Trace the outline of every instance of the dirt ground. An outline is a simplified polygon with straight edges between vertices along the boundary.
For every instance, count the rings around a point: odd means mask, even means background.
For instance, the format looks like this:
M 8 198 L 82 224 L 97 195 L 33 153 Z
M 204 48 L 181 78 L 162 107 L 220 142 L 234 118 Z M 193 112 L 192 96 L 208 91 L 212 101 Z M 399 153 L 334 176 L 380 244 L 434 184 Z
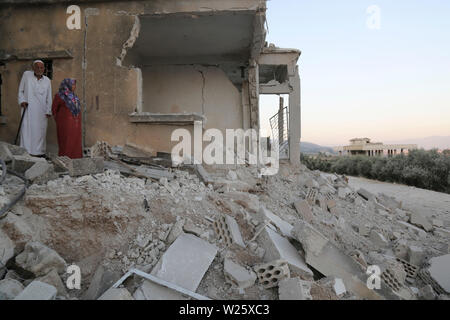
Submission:
M 357 177 L 349 177 L 349 185 L 355 189 L 363 188 L 373 193 L 384 193 L 392 196 L 401 201 L 404 208 L 411 211 L 418 211 L 422 214 L 430 218 L 434 215 L 445 219 L 446 220 L 450 220 L 450 194 L 441 193 L 404 185 L 383 182 Z

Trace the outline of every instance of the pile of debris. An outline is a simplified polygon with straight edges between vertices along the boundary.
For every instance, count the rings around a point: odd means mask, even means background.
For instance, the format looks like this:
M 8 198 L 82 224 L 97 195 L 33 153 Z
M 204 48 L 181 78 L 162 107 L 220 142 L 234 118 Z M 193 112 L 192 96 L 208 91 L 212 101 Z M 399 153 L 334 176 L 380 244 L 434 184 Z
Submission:
M 0 219 L 0 299 L 117 299 L 121 300 L 196 299 L 308 300 L 331 299 L 448 299 L 450 291 L 448 272 L 450 268 L 449 239 L 450 222 L 447 217 L 430 221 L 419 213 L 406 211 L 395 198 L 382 194 L 375 195 L 363 189 L 353 191 L 344 176 L 330 175 L 282 163 L 278 175 L 260 178 L 256 168 L 245 166 L 188 166 L 172 168 L 169 155 L 159 153 L 156 158 L 134 146 L 114 147 L 100 141 L 90 149 L 90 157 L 74 160 L 62 157 L 53 157 L 49 160 L 31 157 L 21 148 L 0 142 L 0 156 L 17 175 L 6 175 L 0 187 L 0 206 L 7 209 Z M 67 287 L 71 274 L 67 268 L 74 265 L 81 269 L 80 288 Z M 371 275 L 367 273 L 374 265 L 378 268 L 381 287 L 377 290 L 368 285 Z M 14 205 L 8 205 L 26 184 L 20 174 L 32 183 L 23 197 Z

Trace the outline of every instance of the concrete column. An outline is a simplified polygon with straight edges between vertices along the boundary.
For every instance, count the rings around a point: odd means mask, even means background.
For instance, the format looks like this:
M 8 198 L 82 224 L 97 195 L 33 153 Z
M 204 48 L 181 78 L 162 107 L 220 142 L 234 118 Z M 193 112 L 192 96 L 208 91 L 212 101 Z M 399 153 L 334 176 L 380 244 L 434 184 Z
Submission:
M 289 152 L 290 160 L 291 164 L 300 164 L 300 150 L 301 128 L 301 97 L 300 78 L 298 69 L 297 65 L 295 69 L 294 75 L 289 77 L 289 82 L 293 90 L 289 95 Z
M 280 143 L 284 142 L 284 111 L 283 109 L 284 105 L 284 101 L 283 97 L 280 96 L 279 108 L 278 117 L 278 129 L 279 141 Z
M 242 98 L 243 118 L 243 129 L 246 130 L 250 128 L 250 118 L 251 114 L 250 109 L 250 100 L 249 89 L 249 85 L 248 81 L 244 81 L 242 85 Z
M 250 66 L 248 70 L 249 85 L 250 105 L 250 124 L 251 128 L 256 130 L 258 133 L 258 142 L 259 140 L 259 129 L 260 125 L 259 120 L 259 66 L 255 61 L 251 61 Z

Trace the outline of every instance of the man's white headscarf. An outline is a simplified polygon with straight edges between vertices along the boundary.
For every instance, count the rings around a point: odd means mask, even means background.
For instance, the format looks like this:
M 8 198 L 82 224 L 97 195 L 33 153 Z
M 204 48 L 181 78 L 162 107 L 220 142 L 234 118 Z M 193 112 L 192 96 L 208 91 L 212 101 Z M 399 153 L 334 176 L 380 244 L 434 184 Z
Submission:
M 45 63 L 41 60 L 35 60 L 32 65 L 33 65 L 33 68 L 36 63 L 40 63 L 44 64 Z

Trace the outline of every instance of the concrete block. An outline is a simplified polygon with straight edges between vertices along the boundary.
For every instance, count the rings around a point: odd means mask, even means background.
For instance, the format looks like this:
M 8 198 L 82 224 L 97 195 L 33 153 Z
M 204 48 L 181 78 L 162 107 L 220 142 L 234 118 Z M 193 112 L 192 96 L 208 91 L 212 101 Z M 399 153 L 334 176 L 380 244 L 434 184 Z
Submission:
M 429 260 L 430 268 L 429 266 L 428 271 L 432 279 L 444 290 L 448 293 L 450 293 L 450 278 L 449 274 L 450 266 L 450 254 L 439 256 L 440 257 L 435 257 Z
M 254 268 L 258 278 L 259 283 L 263 285 L 263 287 L 267 289 L 272 288 L 278 286 L 279 282 L 284 279 L 290 278 L 290 272 L 289 267 L 287 261 L 280 259 L 281 260 L 270 261 L 272 262 L 256 265 Z
M 24 290 L 24 286 L 18 281 L 13 279 L 5 279 L 0 281 L 0 300 L 9 300 L 13 299 L 18 295 Z
M 214 229 L 219 238 L 224 240 L 227 246 L 231 246 L 232 244 L 236 244 L 244 248 L 246 247 L 243 241 L 242 236 L 240 232 L 239 226 L 234 218 L 230 216 L 226 215 L 221 215 L 217 217 L 213 224 Z
M 15 262 L 22 268 L 26 270 L 31 272 L 37 276 L 43 276 L 49 273 L 53 268 L 60 274 L 66 271 L 66 263 L 62 257 L 58 253 L 39 242 L 31 242 L 26 244 L 24 251 L 16 257 Z
M 139 288 L 134 292 L 133 297 L 136 300 L 189 300 L 189 298 L 184 296 L 180 293 L 176 291 L 153 282 L 145 280 Z
M 243 267 L 235 263 L 229 259 L 224 259 L 224 273 L 226 281 L 241 289 L 245 289 L 253 286 L 256 280 L 256 274 L 252 271 L 250 271 Z
M 4 267 L 9 260 L 10 259 L 14 256 L 15 245 L 14 244 L 8 236 L 0 229 L 0 270 Z
M 37 157 L 33 157 L 29 155 L 14 155 L 12 162 L 12 169 L 17 172 L 23 174 L 34 165 L 37 163 L 47 163 L 47 161 L 43 158 Z
M 425 254 L 424 250 L 420 247 L 414 246 L 409 246 L 408 249 L 408 254 L 409 262 L 414 265 L 419 266 L 421 266 L 425 257 Z
M 307 279 L 311 278 L 313 277 L 313 273 L 306 263 L 304 259 L 296 248 L 285 238 L 267 226 L 262 232 L 258 238 L 258 242 L 265 250 L 264 261 L 268 262 L 281 259 L 287 261 L 291 272 L 295 273 Z
M 268 219 L 270 221 L 279 229 L 283 236 L 287 237 L 291 237 L 291 232 L 293 228 L 293 226 L 289 223 L 285 221 L 278 216 L 274 214 L 263 206 L 261 206 L 260 211 L 263 221 L 267 220 Z
M 287 278 L 280 281 L 278 286 L 279 300 L 312 300 L 312 297 L 310 293 L 311 283 L 307 281 L 304 281 L 299 278 Z
M 36 183 L 45 183 L 52 179 L 58 178 L 55 172 L 54 171 L 54 165 L 46 162 L 36 162 L 31 168 L 26 171 L 25 172 L 25 177 L 29 180 Z
M 217 248 L 205 241 L 193 235 L 187 234 L 181 234 L 175 241 L 166 251 L 152 271 L 152 275 L 172 283 L 189 290 L 195 292 L 204 275 L 217 254 Z
M 306 221 L 310 223 L 311 223 L 314 221 L 314 217 L 310 206 L 307 200 L 301 200 L 296 202 L 295 201 L 294 205 L 298 214 Z
M 102 265 L 97 267 L 97 268 L 92 278 L 89 286 L 83 297 L 83 300 L 96 300 L 105 292 L 117 281 L 120 279 L 120 274 L 108 269 Z
M 125 288 L 110 288 L 97 299 L 100 300 L 134 300 L 129 291 Z
M 389 244 L 388 240 L 380 233 L 374 230 L 373 229 L 370 233 L 370 240 L 377 246 L 381 248 L 384 248 L 388 246 Z
M 410 218 L 410 223 L 424 229 L 424 230 L 428 232 L 432 230 L 433 228 L 431 224 L 425 217 L 420 214 L 416 212 L 412 212 Z
M 28 285 L 18 296 L 16 296 L 14 300 L 53 300 L 56 298 L 57 290 L 56 288 L 48 284 L 35 280 Z
M 65 156 L 63 157 L 58 157 L 54 159 L 55 163 L 56 163 L 68 170 L 70 176 L 74 177 L 92 174 L 103 173 L 105 165 L 104 163 L 104 159 L 100 157 L 90 158 L 71 159 Z
M 311 206 L 315 205 L 316 201 L 317 193 L 318 195 L 317 190 L 310 188 L 307 192 L 306 199 L 309 205 Z
M 396 260 L 396 261 L 401 263 L 403 266 L 404 270 L 406 273 L 407 278 L 415 279 L 417 276 L 419 269 L 420 268 L 416 265 L 414 265 L 402 259 L 397 257 Z

